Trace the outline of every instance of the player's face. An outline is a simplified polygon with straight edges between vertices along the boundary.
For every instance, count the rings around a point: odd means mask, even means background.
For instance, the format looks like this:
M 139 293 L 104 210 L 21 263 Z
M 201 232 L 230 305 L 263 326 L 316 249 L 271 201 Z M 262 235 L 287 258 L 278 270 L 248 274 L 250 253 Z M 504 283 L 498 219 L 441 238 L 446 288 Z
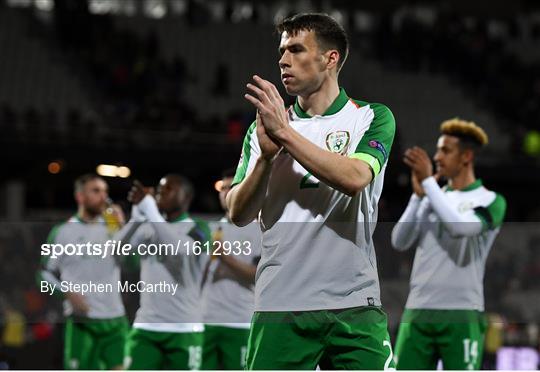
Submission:
M 300 30 L 294 36 L 283 31 L 279 48 L 281 56 L 279 63 L 281 74 L 282 82 L 288 94 L 293 95 L 306 96 L 318 90 L 325 78 L 327 72 L 326 65 L 326 56 L 320 49 L 313 31 Z
M 231 186 L 233 178 L 231 177 L 227 177 L 222 179 L 222 183 L 221 188 L 219 192 L 219 198 L 222 209 L 226 211 L 227 209 L 226 201 L 226 197 L 231 188 Z
M 181 187 L 177 182 L 172 182 L 166 177 L 161 179 L 157 189 L 156 198 L 156 202 L 158 207 L 160 211 L 167 213 L 174 211 L 180 208 L 184 201 L 185 197 L 184 192 Z
M 77 193 L 77 199 L 79 204 L 81 204 L 88 214 L 96 216 L 102 213 L 107 208 L 108 188 L 107 183 L 101 179 L 94 179 L 87 182 L 86 183 L 81 191 Z
M 434 160 L 437 168 L 437 173 L 446 178 L 452 178 L 458 175 L 466 164 L 466 160 L 462 149 L 459 144 L 459 140 L 457 137 L 446 135 L 442 135 L 439 139 L 437 145 L 437 150 L 434 156 Z

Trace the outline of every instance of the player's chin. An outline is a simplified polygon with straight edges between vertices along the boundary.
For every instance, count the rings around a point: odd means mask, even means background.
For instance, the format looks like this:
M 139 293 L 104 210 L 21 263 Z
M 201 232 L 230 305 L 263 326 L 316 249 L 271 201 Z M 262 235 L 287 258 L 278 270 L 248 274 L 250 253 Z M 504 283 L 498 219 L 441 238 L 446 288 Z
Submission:
M 292 96 L 296 96 L 299 95 L 299 90 L 297 89 L 289 83 L 283 83 L 283 85 L 288 95 Z
M 107 208 L 107 206 L 105 205 L 101 206 L 101 205 L 99 206 L 86 208 L 91 215 L 96 216 L 103 214 Z

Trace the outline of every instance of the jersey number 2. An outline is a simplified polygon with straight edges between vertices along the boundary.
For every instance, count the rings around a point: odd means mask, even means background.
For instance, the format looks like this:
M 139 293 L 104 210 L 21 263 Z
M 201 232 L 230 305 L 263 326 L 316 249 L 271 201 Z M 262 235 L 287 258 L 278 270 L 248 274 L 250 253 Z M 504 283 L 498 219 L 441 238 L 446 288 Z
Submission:
M 316 182 L 312 180 L 310 180 L 310 177 L 312 177 L 312 174 L 308 172 L 301 180 L 300 183 L 300 189 L 317 188 L 319 187 L 319 182 Z

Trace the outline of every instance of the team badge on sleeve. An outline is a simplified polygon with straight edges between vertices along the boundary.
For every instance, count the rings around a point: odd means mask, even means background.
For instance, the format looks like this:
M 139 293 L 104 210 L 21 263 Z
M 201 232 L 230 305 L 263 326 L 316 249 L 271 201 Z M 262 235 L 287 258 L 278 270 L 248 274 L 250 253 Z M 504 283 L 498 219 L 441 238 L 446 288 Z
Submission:
M 387 153 L 385 148 L 382 143 L 376 140 L 370 140 L 368 143 L 369 146 L 378 150 L 383 154 L 384 160 L 385 162 L 387 159 Z
M 333 132 L 328 134 L 326 138 L 326 145 L 329 151 L 343 155 L 347 152 L 350 141 L 350 135 L 348 131 L 339 131 Z

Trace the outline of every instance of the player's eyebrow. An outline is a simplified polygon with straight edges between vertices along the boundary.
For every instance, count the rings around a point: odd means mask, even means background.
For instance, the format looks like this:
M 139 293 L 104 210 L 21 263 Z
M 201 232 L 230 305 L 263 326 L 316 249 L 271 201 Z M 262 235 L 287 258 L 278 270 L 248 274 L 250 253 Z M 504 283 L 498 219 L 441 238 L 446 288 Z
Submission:
M 290 44 L 286 46 L 280 46 L 278 49 L 279 54 L 282 55 L 286 51 L 284 50 L 299 51 L 305 50 L 305 48 L 303 44 L 299 43 L 293 43 L 295 44 Z

